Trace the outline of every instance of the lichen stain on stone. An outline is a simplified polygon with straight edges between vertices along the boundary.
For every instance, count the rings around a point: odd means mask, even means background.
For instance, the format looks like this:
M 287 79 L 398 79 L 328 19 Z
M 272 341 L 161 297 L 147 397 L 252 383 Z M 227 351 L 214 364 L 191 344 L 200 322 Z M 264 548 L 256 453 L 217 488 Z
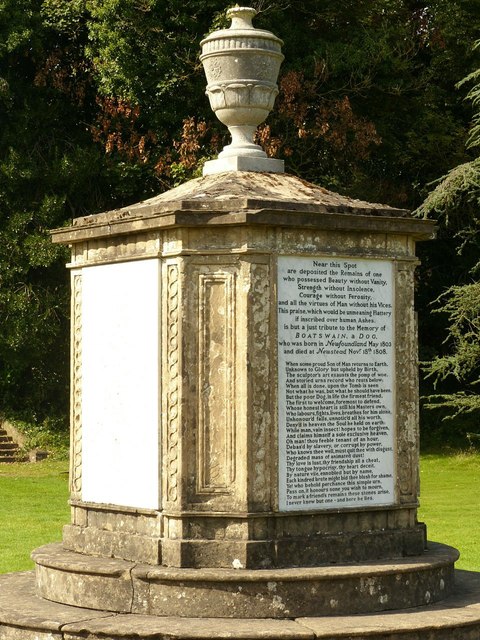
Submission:
M 368 592 L 372 597 L 378 591 L 379 587 L 379 586 L 374 578 L 366 578 L 361 580 L 360 585 L 360 591 L 363 592 L 369 591 Z
M 288 611 L 281 597 L 277 595 L 274 595 L 272 601 L 272 607 L 275 609 L 279 610 L 284 611 L 288 614 Z

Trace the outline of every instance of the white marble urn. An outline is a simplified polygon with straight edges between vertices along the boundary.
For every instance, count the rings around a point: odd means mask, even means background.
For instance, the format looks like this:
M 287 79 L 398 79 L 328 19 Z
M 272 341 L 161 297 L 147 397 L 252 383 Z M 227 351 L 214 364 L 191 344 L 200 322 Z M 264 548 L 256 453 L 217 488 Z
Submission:
M 256 9 L 245 7 L 235 7 L 227 10 L 227 16 L 232 19 L 231 28 L 214 32 L 201 42 L 202 50 L 201 59 L 208 83 L 206 91 L 209 98 L 211 107 L 220 121 L 228 127 L 232 137 L 232 143 L 227 145 L 219 155 L 219 160 L 212 163 L 216 168 L 208 173 L 224 170 L 229 167 L 233 170 L 252 170 L 283 171 L 283 162 L 269 159 L 260 146 L 254 143 L 254 137 L 257 126 L 264 121 L 273 107 L 278 90 L 276 83 L 281 63 L 284 58 L 281 52 L 282 41 L 269 31 L 257 29 L 252 25 L 252 19 L 257 13 Z M 237 161 L 238 158 L 251 160 Z

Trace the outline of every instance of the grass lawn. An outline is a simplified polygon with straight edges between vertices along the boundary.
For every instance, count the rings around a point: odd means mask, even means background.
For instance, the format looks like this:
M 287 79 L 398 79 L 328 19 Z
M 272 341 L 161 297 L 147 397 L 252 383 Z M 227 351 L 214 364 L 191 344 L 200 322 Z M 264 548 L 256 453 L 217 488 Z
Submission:
M 8 464 L 0 464 L 0 573 L 32 569 L 34 565 L 30 559 L 30 554 L 33 549 L 46 543 L 61 540 L 62 526 L 69 521 L 68 490 L 68 461 L 54 461 L 46 460 L 35 464 L 22 463 Z
M 61 540 L 62 526 L 70 520 L 68 503 L 68 461 L 45 461 L 34 464 L 0 464 L 0 573 L 30 569 L 34 566 L 30 559 L 30 554 L 33 549 L 49 542 Z M 480 454 L 434 455 L 422 455 L 421 466 L 421 506 L 418 518 L 427 524 L 429 539 L 452 545 L 460 550 L 462 559 L 456 564 L 458 568 L 480 571 Z
M 422 455 L 420 470 L 421 488 L 419 519 L 427 524 L 428 539 L 451 545 L 459 549 L 461 556 L 456 565 L 457 568 L 480 571 L 480 453 L 448 455 Z

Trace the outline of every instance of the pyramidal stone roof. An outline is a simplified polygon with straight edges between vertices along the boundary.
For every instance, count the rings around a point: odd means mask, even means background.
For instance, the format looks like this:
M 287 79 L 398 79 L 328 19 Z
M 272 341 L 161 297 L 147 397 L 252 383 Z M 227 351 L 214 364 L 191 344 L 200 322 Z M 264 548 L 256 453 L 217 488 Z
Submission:
M 320 212 L 352 212 L 360 214 L 402 216 L 408 215 L 408 211 L 397 209 L 383 205 L 369 203 L 343 196 L 289 174 L 248 172 L 239 171 L 209 175 L 192 180 L 152 198 L 126 207 L 101 214 L 110 217 L 130 215 L 150 215 L 184 208 L 204 209 L 208 208 L 236 210 L 269 206 L 276 209 L 313 210 Z M 85 223 L 88 218 L 78 218 L 76 224 Z
M 419 240 L 433 237 L 433 224 L 411 217 L 410 211 L 375 203 L 370 203 L 343 196 L 289 174 L 237 171 L 207 175 L 190 181 L 152 198 L 128 206 L 102 213 L 74 219 L 71 226 L 53 231 L 52 235 L 55 242 L 69 243 L 95 237 L 120 234 L 150 229 L 177 226 L 207 226 L 233 224 L 266 224 L 295 226 L 347 228 L 352 222 L 352 217 L 374 217 L 382 228 L 379 218 L 390 219 L 389 231 L 413 233 Z M 372 228 L 370 224 L 358 226 L 365 229 Z

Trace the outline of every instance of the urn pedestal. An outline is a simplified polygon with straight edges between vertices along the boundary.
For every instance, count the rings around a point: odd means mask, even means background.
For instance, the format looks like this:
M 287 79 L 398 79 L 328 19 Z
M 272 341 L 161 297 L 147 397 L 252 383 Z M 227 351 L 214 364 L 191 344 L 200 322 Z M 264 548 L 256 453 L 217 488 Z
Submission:
M 415 518 L 418 501 L 418 434 L 415 317 L 413 308 L 414 244 L 433 235 L 432 223 L 412 219 L 403 211 L 343 198 L 288 175 L 245 173 L 203 177 L 133 207 L 76 220 L 72 227 L 54 232 L 54 240 L 72 245 L 72 381 L 71 524 L 64 528 L 63 549 L 49 547 L 36 551 L 38 589 L 44 598 L 89 607 L 100 597 L 101 608 L 145 614 L 211 616 L 213 609 L 218 617 L 281 617 L 381 610 L 395 606 L 416 606 L 441 599 L 452 589 L 454 552 L 441 548 L 425 553 L 425 527 Z M 367 574 L 375 588 L 362 589 Z
M 230 181 L 229 174 L 195 181 L 133 208 L 77 220 L 71 230 L 55 232 L 55 240 L 72 243 L 73 338 L 72 423 L 72 524 L 65 529 L 64 545 L 73 551 L 173 567 L 262 569 L 396 558 L 423 554 L 425 529 L 416 519 L 418 488 L 418 439 L 415 319 L 413 310 L 414 240 L 431 236 L 431 224 L 405 217 L 404 212 L 328 196 L 293 177 L 245 173 L 235 180 L 240 194 L 222 200 Z

